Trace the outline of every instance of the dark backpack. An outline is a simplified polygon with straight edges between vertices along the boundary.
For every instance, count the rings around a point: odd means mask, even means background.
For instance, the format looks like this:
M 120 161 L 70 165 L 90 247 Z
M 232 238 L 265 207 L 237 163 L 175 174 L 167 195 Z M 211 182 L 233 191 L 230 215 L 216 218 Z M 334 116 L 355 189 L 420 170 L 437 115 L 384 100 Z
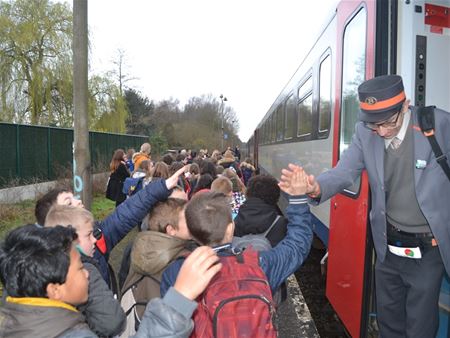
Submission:
M 233 248 L 241 249 L 241 250 L 251 246 L 257 251 L 264 251 L 272 249 L 271 243 L 267 238 L 267 236 L 272 229 L 281 217 L 280 215 L 277 215 L 274 221 L 264 233 L 258 234 L 248 234 L 241 237 L 236 237 L 238 236 L 233 237 L 232 244 Z
M 275 312 L 275 306 L 272 299 L 272 294 L 267 278 L 259 265 L 258 253 L 250 248 L 235 255 L 221 257 L 222 268 L 219 273 L 215 275 L 204 292 L 197 300 L 199 305 L 193 316 L 194 324 L 194 330 L 191 337 L 222 337 L 226 338 L 243 337 L 277 337 L 277 333 L 272 322 Z
M 144 177 L 135 178 L 129 177 L 127 178 L 126 178 L 123 184 L 123 188 L 122 191 L 125 195 L 130 196 L 132 196 L 143 188 L 143 181 Z

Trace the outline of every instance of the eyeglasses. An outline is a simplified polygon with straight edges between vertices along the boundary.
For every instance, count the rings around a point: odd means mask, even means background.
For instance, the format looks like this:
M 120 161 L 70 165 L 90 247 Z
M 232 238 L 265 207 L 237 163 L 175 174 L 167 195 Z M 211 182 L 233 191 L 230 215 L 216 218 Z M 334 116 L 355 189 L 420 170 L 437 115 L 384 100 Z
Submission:
M 377 123 L 373 123 L 365 122 L 364 125 L 368 128 L 375 131 L 379 128 L 381 127 L 389 129 L 395 128 L 397 125 L 398 120 L 401 112 L 401 110 L 396 113 L 396 117 L 395 115 L 388 119 L 388 120 Z M 395 116 L 395 120 L 394 118 Z

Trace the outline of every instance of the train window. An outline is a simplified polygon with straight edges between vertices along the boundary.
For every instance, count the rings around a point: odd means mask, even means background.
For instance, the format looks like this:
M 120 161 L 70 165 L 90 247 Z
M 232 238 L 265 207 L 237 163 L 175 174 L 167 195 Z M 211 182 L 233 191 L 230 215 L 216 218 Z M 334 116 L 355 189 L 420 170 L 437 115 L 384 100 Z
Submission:
M 300 101 L 298 105 L 298 117 L 297 132 L 297 136 L 307 136 L 311 134 L 312 128 L 312 92 L 307 97 Z
M 319 111 L 319 134 L 323 137 L 327 137 L 329 133 L 331 117 L 331 78 L 331 58 L 329 54 L 320 64 L 320 74 Z
M 298 92 L 298 96 L 299 100 L 303 99 L 306 95 L 312 91 L 312 77 L 310 76 L 302 85 L 299 89 Z
M 283 140 L 284 125 L 283 120 L 284 120 L 283 111 L 283 105 L 279 105 L 276 112 L 276 131 L 277 137 L 276 135 L 276 140 L 279 141 Z
M 293 94 L 291 94 L 287 100 L 285 106 L 285 119 L 284 123 L 285 135 L 284 133 L 285 139 L 290 139 L 294 136 L 296 123 L 295 122 L 296 107 L 295 102 L 295 98 Z
M 366 9 L 362 8 L 348 24 L 344 33 L 343 54 L 342 77 L 341 110 L 340 140 L 339 149 L 340 155 L 347 149 L 351 142 L 354 131 L 355 125 L 358 119 L 359 105 L 357 88 L 361 82 L 365 79 L 365 64 L 366 56 L 365 52 L 366 42 Z M 353 186 L 346 190 L 351 194 L 355 194 L 359 191 L 360 181 L 358 181 Z

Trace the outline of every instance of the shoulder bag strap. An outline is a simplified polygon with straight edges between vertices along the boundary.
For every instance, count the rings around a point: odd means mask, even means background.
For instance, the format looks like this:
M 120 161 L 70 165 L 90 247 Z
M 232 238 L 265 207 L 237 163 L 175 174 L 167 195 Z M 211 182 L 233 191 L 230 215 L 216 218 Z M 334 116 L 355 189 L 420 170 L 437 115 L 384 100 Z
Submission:
M 436 160 L 441 167 L 444 172 L 450 181 L 450 168 L 447 161 L 447 156 L 443 154 L 440 146 L 436 139 L 434 131 L 434 127 L 435 123 L 434 118 L 434 112 L 435 106 L 430 106 L 426 107 L 419 107 L 417 112 L 419 125 L 424 135 L 426 136 L 430 143 L 432 150 L 435 154 Z
M 272 229 L 281 217 L 280 215 L 277 215 L 275 219 L 268 229 L 262 234 L 264 235 L 262 236 L 267 237 L 268 234 Z

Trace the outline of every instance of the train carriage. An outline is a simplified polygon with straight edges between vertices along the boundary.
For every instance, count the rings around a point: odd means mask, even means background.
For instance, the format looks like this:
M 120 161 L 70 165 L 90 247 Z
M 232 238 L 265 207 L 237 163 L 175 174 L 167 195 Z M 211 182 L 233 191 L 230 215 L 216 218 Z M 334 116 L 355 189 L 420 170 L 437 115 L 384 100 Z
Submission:
M 341 1 L 308 54 L 257 127 L 247 144 L 248 152 L 262 172 L 278 177 L 281 170 L 291 162 L 299 164 L 312 174 L 317 175 L 335 165 L 350 143 L 353 134 L 359 108 L 357 88 L 360 83 L 375 76 L 387 74 L 398 74 L 403 77 L 406 93 L 413 105 L 434 105 L 450 112 L 450 0 L 444 0 L 366 0 L 362 1 Z M 353 186 L 319 206 L 312 208 L 315 233 L 328 248 L 327 281 L 327 296 L 351 337 L 364 337 L 372 330 L 376 313 L 373 300 L 373 270 L 374 254 L 369 231 L 368 216 L 370 208 L 370 194 L 367 176 L 365 172 Z M 449 337 L 450 290 L 447 275 L 441 291 L 440 305 L 441 313 L 439 337 Z

